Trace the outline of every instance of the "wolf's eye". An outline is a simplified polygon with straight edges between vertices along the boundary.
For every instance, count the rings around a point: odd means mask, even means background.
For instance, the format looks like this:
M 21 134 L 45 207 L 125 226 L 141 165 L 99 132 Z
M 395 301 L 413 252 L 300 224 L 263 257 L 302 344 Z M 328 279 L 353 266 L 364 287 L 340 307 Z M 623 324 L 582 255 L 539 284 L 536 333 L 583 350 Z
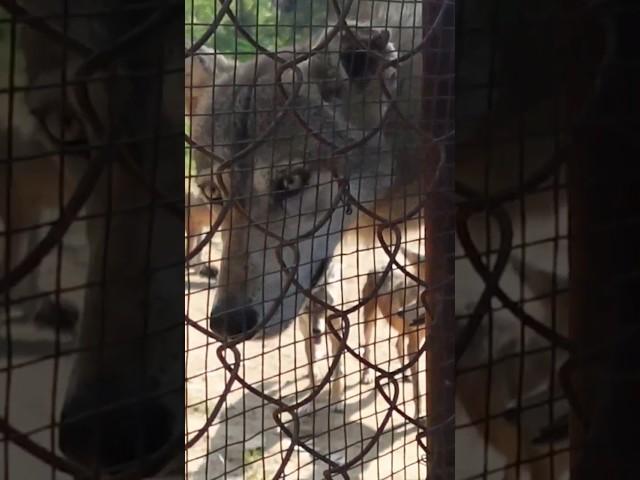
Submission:
M 273 191 L 276 200 L 281 201 L 297 194 L 307 185 L 310 177 L 309 172 L 303 169 L 296 169 L 282 175 L 275 180 Z

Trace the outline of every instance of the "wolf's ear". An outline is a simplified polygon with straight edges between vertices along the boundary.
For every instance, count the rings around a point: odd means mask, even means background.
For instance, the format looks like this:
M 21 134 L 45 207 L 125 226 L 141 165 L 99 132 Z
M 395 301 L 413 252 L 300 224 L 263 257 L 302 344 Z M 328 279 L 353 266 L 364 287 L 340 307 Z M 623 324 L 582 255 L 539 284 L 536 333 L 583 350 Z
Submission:
M 347 76 L 352 80 L 359 80 L 363 79 L 371 68 L 367 66 L 370 56 L 367 51 L 354 49 L 350 49 L 341 53 L 340 56 L 341 63 Z
M 197 52 L 192 56 L 185 58 L 185 111 L 196 111 L 198 108 L 198 104 L 202 99 L 206 91 L 206 87 L 212 88 L 213 78 L 213 71 L 205 59 Z
M 340 97 L 342 88 L 341 80 L 339 70 L 332 60 L 328 55 L 318 54 L 309 59 L 308 73 L 309 81 L 317 85 L 322 99 L 326 102 L 330 102 Z
M 370 45 L 373 50 L 380 52 L 385 52 L 390 40 L 390 34 L 388 30 L 384 30 L 380 31 L 374 31 L 371 40 Z
M 375 73 L 379 63 L 379 59 L 371 52 L 381 53 L 385 52 L 391 36 L 387 30 L 368 30 L 370 36 L 360 35 L 361 43 L 368 48 L 364 49 L 344 33 L 342 39 L 342 50 L 340 54 L 340 58 L 341 64 L 349 78 L 353 81 L 369 81 Z
M 185 102 L 191 101 L 191 108 L 196 112 L 200 103 L 205 98 L 205 94 L 213 88 L 214 81 L 217 84 L 221 83 L 220 79 L 228 72 L 233 69 L 233 62 L 222 55 L 217 53 L 212 49 L 203 47 L 192 56 L 185 58 Z

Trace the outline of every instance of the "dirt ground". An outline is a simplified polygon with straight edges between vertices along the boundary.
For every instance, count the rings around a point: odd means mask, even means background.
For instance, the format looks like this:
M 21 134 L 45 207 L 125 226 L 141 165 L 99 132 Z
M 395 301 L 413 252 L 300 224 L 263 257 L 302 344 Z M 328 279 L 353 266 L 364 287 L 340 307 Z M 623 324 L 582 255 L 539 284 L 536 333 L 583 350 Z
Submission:
M 372 384 L 362 384 L 360 377 L 361 363 L 347 352 L 344 377 L 334 380 L 343 382 L 346 388 L 344 413 L 333 410 L 336 403 L 332 398 L 330 407 L 328 394 L 332 384 L 326 386 L 315 404 L 315 413 L 301 416 L 300 435 L 305 444 L 340 464 L 353 464 L 348 471 L 349 478 L 401 479 L 416 480 L 427 478 L 424 452 L 416 441 L 417 430 L 396 413 L 392 413 L 377 442 L 374 438 L 390 408 Z M 280 430 L 273 417 L 275 406 L 263 400 L 236 383 L 232 386 L 222 409 L 204 437 L 192 448 L 188 450 L 186 459 L 189 479 L 195 480 L 272 478 L 280 466 L 290 443 L 290 438 Z M 279 336 L 252 339 L 240 346 L 242 359 L 240 369 L 242 377 L 252 386 L 270 396 L 289 403 L 310 393 L 303 339 L 295 323 L 290 323 Z M 187 431 L 190 438 L 205 424 L 208 414 L 221 396 L 229 377 L 216 354 L 218 345 L 191 327 L 187 333 Z M 285 478 L 305 480 L 321 479 L 328 466 L 325 462 L 316 460 L 300 447 L 296 447 L 284 470 Z M 190 318 L 201 321 L 204 326 L 216 290 L 209 291 L 201 279 L 191 275 L 190 292 L 187 296 L 187 307 Z M 400 367 L 400 360 L 395 348 L 396 334 L 380 322 L 376 329 L 375 362 L 386 369 Z M 399 405 L 410 417 L 415 415 L 411 382 L 399 381 Z M 420 370 L 423 415 L 426 407 L 425 390 L 426 377 L 423 357 Z M 357 328 L 350 335 L 349 344 L 357 349 L 359 334 Z M 328 366 L 326 359 L 315 364 L 326 370 Z M 293 423 L 285 416 L 285 424 L 290 427 Z M 357 322 L 359 317 L 355 314 L 350 321 Z

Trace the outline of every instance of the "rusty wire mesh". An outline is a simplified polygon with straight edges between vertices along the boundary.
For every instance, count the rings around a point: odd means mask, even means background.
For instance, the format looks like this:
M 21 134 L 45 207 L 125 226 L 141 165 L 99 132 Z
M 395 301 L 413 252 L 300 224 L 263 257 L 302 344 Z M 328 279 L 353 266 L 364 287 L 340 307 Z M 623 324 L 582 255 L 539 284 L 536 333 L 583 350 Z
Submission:
M 561 478 L 566 472 L 567 448 L 562 437 L 566 430 L 567 402 L 576 410 L 567 371 L 556 381 L 560 365 L 573 346 L 566 333 L 566 253 L 567 246 L 565 186 L 561 165 L 570 147 L 571 130 L 563 116 L 562 92 L 554 92 L 547 108 L 553 112 L 530 131 L 522 111 L 506 115 L 508 125 L 479 124 L 487 117 L 459 116 L 458 135 L 461 139 L 457 192 L 462 198 L 456 227 L 459 242 L 456 301 L 461 325 L 457 343 L 459 398 L 469 419 L 458 416 L 456 441 L 462 453 L 456 466 L 458 478 L 485 478 L 503 473 L 518 478 L 522 469 L 535 478 Z M 203 369 L 187 376 L 186 470 L 197 464 L 206 478 L 295 475 L 311 464 L 315 474 L 348 477 L 368 474 L 373 466 L 380 478 L 426 476 L 426 428 L 411 413 L 412 401 L 399 401 L 402 374 L 425 358 L 430 338 L 423 341 L 414 359 L 400 358 L 404 366 L 387 370 L 382 367 L 393 354 L 393 341 L 410 335 L 376 328 L 385 339 L 375 341 L 388 355 L 369 364 L 357 350 L 362 343 L 357 332 L 364 320 L 345 316 L 346 311 L 356 314 L 357 307 L 330 306 L 342 323 L 339 329 L 330 321 L 325 336 L 342 339 L 335 360 L 344 355 L 356 364 L 352 371 L 329 381 L 329 372 L 312 389 L 302 389 L 299 369 L 309 366 L 296 357 L 304 348 L 304 340 L 291 331 L 257 340 L 240 344 L 213 334 L 208 328 L 212 297 L 223 279 L 205 281 L 198 294 L 192 277 L 187 277 L 187 364 L 200 354 Z M 400 53 L 400 60 L 384 61 L 373 79 L 380 82 L 386 70 L 396 69 L 423 54 L 435 71 L 413 74 L 421 82 L 428 77 L 422 99 L 434 100 L 422 124 L 403 115 L 402 102 L 387 91 L 383 96 L 397 129 L 432 129 L 437 143 L 450 143 L 452 76 L 451 18 L 443 13 L 452 3 L 432 1 L 425 25 L 400 25 L 400 30 L 418 28 L 421 40 Z M 502 65 L 523 58 L 548 68 L 545 57 L 562 35 L 549 35 L 548 50 L 537 44 L 521 51 L 523 32 L 550 25 L 553 9 L 504 21 L 498 2 L 475 12 L 472 1 L 462 3 L 462 68 L 467 50 L 480 45 Z M 45 224 L 18 227 L 3 218 L 3 236 L 45 228 L 47 233 L 16 266 L 5 260 L 0 285 L 4 320 L 11 319 L 21 301 L 11 296 L 11 288 L 32 273 L 41 260 L 62 246 L 62 235 L 83 216 L 79 213 L 91 194 L 104 165 L 99 162 L 91 164 L 58 217 Z M 2 16 L 2 28 L 10 40 L 2 45 L 9 74 L 2 87 L 2 95 L 11 99 L 16 89 L 16 26 L 35 28 L 88 59 L 79 70 L 75 93 L 82 99 L 86 85 L 80 78 L 105 64 L 176 12 L 175 5 L 123 36 L 117 48 L 95 52 L 10 2 L 2 2 L 14 15 Z M 188 264 L 227 228 L 223 223 L 232 210 L 242 210 L 242 196 L 229 198 L 233 192 L 221 177 L 258 143 L 235 155 L 219 158 L 187 137 L 187 159 L 195 149 L 222 165 L 209 187 L 197 181 L 211 175 L 187 171 L 187 191 L 193 190 L 209 233 L 189 248 Z M 16 429 L 10 420 L 13 388 L 7 388 L 2 419 L 4 475 L 8 479 L 15 446 L 41 462 L 47 472 L 66 472 L 77 478 L 93 478 L 90 472 L 57 453 L 54 436 L 58 423 L 54 407 L 46 425 L 24 430 Z M 288 27 L 285 21 L 243 22 L 230 6 L 240 2 L 220 1 L 216 11 L 200 27 L 208 33 L 190 38 L 187 56 L 203 55 L 199 48 L 223 28 L 236 32 L 250 58 L 256 49 L 281 64 L 280 75 L 289 70 L 300 76 L 300 66 L 310 55 L 311 47 L 294 49 L 293 56 L 280 58 L 256 39 L 258 28 Z M 346 400 L 354 400 L 349 414 L 331 413 L 341 425 L 324 427 L 303 436 L 299 408 L 312 403 L 311 418 L 330 410 L 315 401 L 334 384 L 361 374 L 364 366 L 374 367 L 378 376 L 374 389 L 360 388 Z M 10 321 L 6 321 L 2 371 L 5 386 L 20 370 L 52 360 L 54 370 L 60 368 L 58 358 L 74 350 L 64 347 L 59 324 L 45 350 L 16 361 L 17 350 L 38 342 L 30 338 L 23 343 Z M 411 273 L 399 258 L 401 226 L 411 215 L 407 214 L 394 223 L 390 242 L 384 238 L 385 222 L 378 226 L 387 261 L 375 270 L 427 285 L 423 277 Z M 458 86 L 460 92 L 475 91 L 486 105 L 504 80 L 529 93 L 521 76 L 502 78 L 494 72 L 480 80 L 469 74 Z M 344 207 L 353 217 L 372 216 L 341 182 L 336 202 L 325 213 Z M 320 24 L 296 25 L 303 30 L 326 30 L 327 38 L 354 31 L 353 27 L 325 19 Z M 62 296 L 75 294 L 89 286 L 62 287 L 59 280 L 36 296 L 53 295 L 59 309 Z M 1 166 L 9 171 L 20 162 L 42 157 L 42 151 L 22 157 L 11 150 L 11 139 Z M 287 114 L 319 142 L 332 143 L 308 127 L 299 112 L 290 109 Z M 213 252 L 203 263 L 205 276 L 213 277 L 223 254 Z M 493 40 L 495 35 L 514 43 L 501 57 Z M 194 319 L 190 308 L 197 295 L 208 297 Z M 296 271 L 279 260 L 288 282 L 296 284 Z M 433 139 L 425 135 L 427 145 L 408 146 L 424 158 Z M 146 188 L 150 187 L 131 163 L 124 168 Z M 277 82 L 286 99 L 300 95 L 302 84 L 292 93 Z M 93 105 L 80 103 L 85 118 L 95 117 Z M 15 107 L 8 106 L 8 135 L 17 124 L 12 117 Z M 325 302 L 307 287 L 298 285 L 306 297 Z M 187 222 L 195 214 L 192 199 L 187 197 Z M 339 153 L 357 151 L 365 142 L 345 146 Z M 357 282 L 358 304 L 366 303 L 361 282 Z M 517 166 L 508 179 L 500 178 L 505 166 Z M 545 77 L 554 81 L 563 73 L 550 68 Z M 324 435 L 334 446 L 314 447 Z M 532 68 L 532 83 L 541 79 L 540 69 Z M 382 281 L 368 295 L 372 298 L 381 293 Z M 355 2 L 342 5 L 346 19 Z M 4 258 L 11 258 L 11 242 L 6 242 Z M 426 190 L 418 194 L 418 206 L 425 202 Z M 415 208 L 414 218 L 430 214 Z M 183 216 L 180 208 L 169 207 L 176 216 Z M 340 4 L 328 1 L 328 8 L 340 9 Z M 188 225 L 187 236 L 199 235 Z M 213 184 L 222 194 L 207 191 Z M 238 57 L 238 50 L 221 52 Z M 355 269 L 356 280 L 366 273 Z M 426 376 L 422 365 L 415 375 Z M 385 29 L 385 22 L 370 28 Z M 481 454 L 474 462 L 472 452 Z
M 107 470 L 112 478 L 142 478 L 155 473 L 177 457 L 181 458 L 183 434 L 169 428 L 171 439 L 160 438 L 159 449 L 148 456 L 141 429 L 148 428 L 161 437 L 164 433 L 130 416 L 126 432 L 111 446 L 105 417 L 122 433 L 122 411 L 142 400 L 116 374 L 113 386 L 76 382 L 72 390 L 68 371 L 79 363 L 100 372 L 105 365 L 88 355 L 120 348 L 129 349 L 132 342 L 141 350 L 163 334 L 147 326 L 148 304 L 143 315 L 133 303 L 106 300 L 108 291 L 118 282 L 134 279 L 135 291 L 146 292 L 155 274 L 182 268 L 182 254 L 170 267 L 152 265 L 149 252 L 157 244 L 135 229 L 90 230 L 90 225 L 116 225 L 127 215 L 146 224 L 148 212 L 163 212 L 180 225 L 183 213 L 172 190 L 156 185 L 157 158 L 152 148 L 141 153 L 140 145 L 160 144 L 164 134 L 168 141 L 162 145 L 179 158 L 181 140 L 160 121 L 153 123 L 163 128 L 142 139 L 122 118 L 122 101 L 129 103 L 127 115 L 144 114 L 146 97 L 134 94 L 141 82 L 152 92 L 170 76 L 165 57 L 147 56 L 145 66 L 137 55 L 157 39 L 160 27 L 167 33 L 184 6 L 177 2 L 131 2 L 127 5 L 77 2 L 30 2 L 27 9 L 14 1 L 2 1 L 1 6 L 2 61 L 1 192 L 2 245 L 0 286 L 2 311 L 2 410 L 0 428 L 2 435 L 2 478 L 103 478 Z M 119 318 L 134 317 L 120 328 L 120 340 L 105 335 L 110 328 L 99 323 L 109 308 L 123 308 Z M 144 267 L 130 262 L 128 272 L 114 265 L 130 255 L 120 248 L 108 251 L 115 241 L 138 253 Z M 73 446 L 62 446 L 61 427 L 88 419 L 82 430 L 73 432 Z M 125 371 L 139 371 L 141 384 L 147 380 L 148 368 L 127 357 Z M 83 396 L 98 401 L 71 413 L 68 400 Z M 166 332 L 184 324 L 179 310 L 173 325 L 165 325 Z M 146 392 L 153 401 L 163 396 L 152 387 Z M 118 193 L 103 204 L 105 188 Z M 162 55 L 168 50 L 158 41 L 153 48 Z M 87 336 L 86 324 L 95 322 L 96 330 Z M 106 80 L 113 87 L 96 94 Z M 170 293 L 165 292 L 165 308 L 170 309 Z M 179 393 L 182 401 L 182 374 L 179 368 Z M 164 423 L 170 414 L 164 412 L 156 418 Z M 154 113 L 161 103 L 162 94 L 155 99 Z M 102 315 L 87 305 L 101 305 Z M 131 340 L 142 329 L 144 339 Z M 165 378 L 176 378 L 174 373 L 164 372 Z M 115 91 L 128 82 L 129 89 Z M 132 96 L 138 101 L 134 111 Z M 136 196 L 140 203 L 128 202 Z M 105 115 L 105 102 L 111 110 Z
M 448 159 L 438 144 L 452 144 L 453 2 L 376 2 L 376 14 L 358 16 L 359 8 L 371 8 L 374 2 L 313 2 L 220 2 L 214 5 L 192 2 L 187 12 L 185 104 L 187 108 L 187 236 L 198 239 L 190 241 L 188 259 L 207 280 L 187 277 L 187 473 L 195 478 L 354 478 L 427 478 L 427 425 L 413 414 L 412 390 L 403 387 L 402 376 L 409 376 L 425 389 L 426 329 L 432 308 L 427 308 L 426 285 L 430 259 L 425 259 L 425 207 L 430 192 L 451 193 L 442 170 L 451 170 L 451 151 Z M 279 151 L 278 139 L 293 142 L 300 138 L 314 145 L 302 167 L 330 171 L 332 177 L 309 181 L 308 189 L 318 196 L 309 205 L 316 222 L 291 236 L 284 226 L 269 228 L 279 189 L 263 189 L 260 184 L 278 185 L 278 167 L 291 171 L 295 153 Z M 355 62 L 330 64 L 334 75 L 344 67 L 350 87 L 346 102 L 374 82 L 381 92 L 364 102 L 375 106 L 371 124 L 364 127 L 325 97 L 314 105 L 309 92 L 335 81 L 335 77 L 314 79 L 310 65 L 327 55 L 341 59 L 349 42 L 376 67 L 356 79 Z M 399 188 L 391 201 L 402 205 L 400 213 L 386 214 L 378 204 L 383 194 L 359 194 L 353 178 L 365 178 L 355 165 L 350 173 L 327 161 L 366 153 L 375 159 L 391 150 L 395 168 L 402 169 L 401 156 L 418 167 L 417 189 Z M 278 260 L 274 269 L 282 274 L 281 284 L 241 302 L 237 298 L 250 288 L 248 269 L 261 280 L 266 276 L 234 229 L 241 231 L 248 221 L 247 235 L 264 235 L 264 246 L 255 247 L 262 258 Z M 332 118 L 320 126 L 304 109 L 317 111 L 328 106 Z M 229 139 L 215 122 L 223 123 L 231 113 L 234 129 L 246 130 Z M 344 212 L 331 247 L 324 225 L 336 221 L 336 212 Z M 373 38 L 383 38 L 387 31 L 396 44 L 375 53 Z M 315 349 L 317 344 L 327 349 L 326 358 L 305 357 L 305 348 Z M 313 313 L 324 317 L 324 330 L 314 332 L 310 324 Z M 388 148 L 382 140 L 397 137 L 400 130 L 412 134 Z M 440 412 L 445 421 L 431 427 L 446 430 L 452 427 L 445 408 Z M 375 388 L 360 383 L 367 369 L 375 376 Z M 344 142 L 340 124 L 360 134 Z M 314 255 L 304 250 L 306 238 L 319 242 Z M 266 143 L 271 150 L 265 167 L 258 152 Z M 360 243 L 357 236 L 369 228 L 374 241 Z M 412 246 L 419 259 L 411 261 L 400 250 Z M 294 302 L 295 321 L 283 311 L 293 296 Z M 424 60 L 431 72 L 406 68 Z M 373 328 L 372 338 L 362 340 L 359 328 Z M 197 82 L 198 72 L 209 61 L 210 73 Z M 384 182 L 389 173 L 371 171 L 374 180 Z M 315 377 L 309 366 L 323 364 L 323 375 Z M 396 74 L 402 86 L 397 93 L 389 86 Z M 452 285 L 451 274 L 434 291 Z M 322 198 L 328 185 L 333 185 L 329 201 Z M 261 113 L 265 118 L 255 120 L 253 130 L 245 125 Z M 374 358 L 361 353 L 369 344 Z M 215 125 L 197 126 L 211 117 Z M 424 392 L 414 400 L 425 406 Z M 301 212 L 283 210 L 293 218 Z M 393 305 L 385 310 L 384 297 Z M 389 16 L 378 14 L 388 6 Z M 248 307 L 262 313 L 245 313 Z
M 570 417 L 574 427 L 587 425 L 582 407 L 589 400 L 573 386 L 578 358 L 591 349 L 569 334 L 587 329 L 593 320 L 570 313 L 570 285 L 582 285 L 586 277 L 569 276 L 569 239 L 575 252 L 583 237 L 569 237 L 569 210 L 577 218 L 589 217 L 582 204 L 569 204 L 571 183 L 567 182 L 566 163 L 574 159 L 573 192 L 583 162 L 588 162 L 580 132 L 596 118 L 595 109 L 604 94 L 593 80 L 605 77 L 614 60 L 616 30 L 610 26 L 604 36 L 598 26 L 609 7 L 597 2 L 543 2 L 535 5 L 513 2 L 513 10 L 498 2 L 463 2 L 458 5 L 457 125 L 456 190 L 461 196 L 457 215 L 456 310 L 459 331 L 456 345 L 458 409 L 456 413 L 456 451 L 477 452 L 456 463 L 457 478 L 500 478 L 565 479 L 578 473 L 570 470 L 580 456 L 575 436 L 569 437 Z M 598 465 L 600 454 L 594 450 L 585 461 Z M 573 293 L 572 308 L 580 304 Z M 599 330 L 606 339 L 610 330 Z M 608 50 L 610 58 L 598 56 Z M 584 265 L 580 276 L 590 268 Z
M 517 11 L 498 3 L 461 2 L 458 14 L 458 85 L 456 190 L 460 197 L 457 219 L 456 290 L 456 314 L 458 323 L 456 388 L 459 407 L 456 412 L 456 451 L 473 452 L 456 462 L 456 478 L 567 478 L 569 457 L 565 422 L 569 409 L 564 392 L 557 379 L 559 366 L 566 360 L 572 345 L 568 338 L 568 222 L 565 179 L 562 166 L 567 150 L 569 131 L 565 120 L 560 71 L 547 47 L 563 51 L 557 35 L 553 5 L 532 7 L 518 1 Z M 529 44 L 527 35 L 548 27 L 546 38 Z

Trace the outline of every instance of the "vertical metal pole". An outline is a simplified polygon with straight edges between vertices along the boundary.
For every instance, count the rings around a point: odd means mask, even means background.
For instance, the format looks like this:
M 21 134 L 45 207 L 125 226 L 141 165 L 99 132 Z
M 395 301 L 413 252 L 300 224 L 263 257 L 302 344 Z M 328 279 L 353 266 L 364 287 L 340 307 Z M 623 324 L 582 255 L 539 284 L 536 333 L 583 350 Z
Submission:
M 454 169 L 453 138 L 437 147 L 427 145 L 425 155 L 426 182 L 428 186 L 425 213 L 426 254 L 429 262 L 427 280 L 429 287 L 427 302 L 433 316 L 427 325 L 427 426 L 430 430 L 427 439 L 427 466 L 429 479 L 438 480 L 453 479 L 455 468 L 455 445 L 454 422 L 455 383 L 454 258 L 455 236 Z M 424 111 L 423 126 L 435 137 L 440 137 L 453 130 L 454 101 L 453 96 L 455 3 L 450 0 L 424 0 L 422 25 L 425 33 L 429 31 L 440 14 L 439 22 L 423 49 L 423 85 Z
M 606 251 L 601 255 L 592 255 L 599 250 L 598 243 L 604 248 L 603 237 L 593 236 L 590 227 L 596 219 L 596 213 L 589 201 L 589 180 L 594 174 L 593 156 L 584 142 L 588 140 L 588 136 L 578 128 L 574 135 L 574 141 L 567 158 L 567 187 L 569 214 L 569 250 L 570 284 L 569 293 L 570 303 L 569 336 L 576 346 L 572 362 L 587 353 L 599 339 L 606 337 L 606 328 L 598 332 L 591 328 L 594 308 L 599 302 L 598 295 L 594 290 L 599 282 L 598 275 L 605 275 Z M 593 382 L 594 378 L 587 378 L 585 369 L 580 369 L 570 376 L 570 381 L 581 415 L 573 409 L 570 416 L 570 448 L 571 478 L 578 478 L 577 471 L 583 455 L 586 436 L 586 429 L 580 417 L 584 415 L 590 418 L 598 391 Z M 578 54 L 580 33 L 571 29 L 579 26 L 568 22 L 565 29 L 573 35 L 566 60 L 568 77 L 567 108 L 570 124 L 574 124 L 584 113 L 586 98 L 593 94 L 592 77 L 586 75 L 584 57 Z M 565 2 L 566 12 L 574 11 L 577 6 L 575 2 L 569 0 Z M 589 62 L 594 68 L 598 61 L 591 58 Z
M 571 378 L 582 419 L 575 415 L 571 418 L 572 478 L 578 480 L 610 478 L 623 479 L 637 478 L 637 425 L 640 420 L 638 405 L 640 401 L 638 343 L 640 336 L 640 319 L 637 306 L 637 293 L 640 289 L 639 261 L 640 227 L 637 220 L 640 204 L 637 192 L 640 181 L 640 170 L 628 160 L 638 156 L 637 140 L 630 125 L 637 125 L 638 117 L 631 104 L 635 95 L 633 76 L 638 74 L 637 60 L 627 56 L 633 48 L 625 42 L 637 26 L 637 14 L 612 1 L 605 10 L 593 12 L 598 24 L 590 24 L 579 40 L 582 45 L 592 41 L 590 48 L 575 55 L 582 63 L 572 62 L 573 107 L 577 105 L 587 89 L 595 92 L 586 116 L 575 137 L 575 148 L 568 161 L 568 185 L 570 212 L 570 261 L 571 273 L 570 296 L 570 335 L 576 346 L 575 368 Z

